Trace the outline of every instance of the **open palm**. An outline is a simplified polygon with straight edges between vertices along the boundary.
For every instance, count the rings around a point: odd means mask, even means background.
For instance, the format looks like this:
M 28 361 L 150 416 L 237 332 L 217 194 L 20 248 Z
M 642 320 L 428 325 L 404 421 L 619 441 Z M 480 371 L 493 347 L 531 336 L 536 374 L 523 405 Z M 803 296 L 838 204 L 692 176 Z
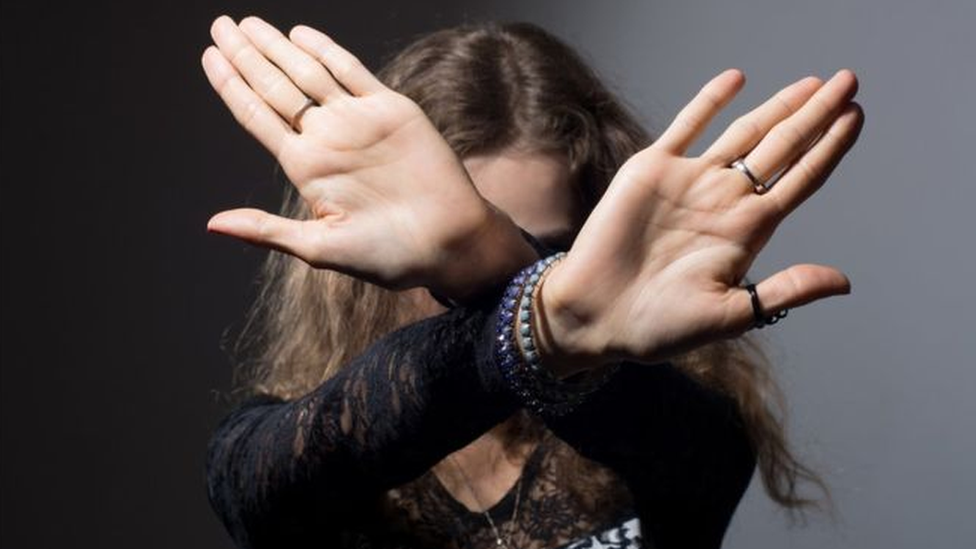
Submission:
M 223 211 L 209 220 L 208 229 L 292 254 L 316 267 L 334 269 L 390 287 L 428 286 L 451 297 L 465 292 L 459 281 L 470 281 L 469 273 L 457 271 L 478 264 L 497 247 L 482 245 L 478 239 L 520 240 L 517 230 L 479 196 L 460 161 L 415 102 L 385 87 L 358 60 L 323 34 L 308 27 L 296 27 L 288 38 L 257 17 L 245 18 L 238 27 L 228 16 L 216 19 L 211 30 L 216 46 L 205 51 L 202 63 L 210 81 L 240 123 L 273 153 L 309 208 L 311 218 L 297 221 L 250 208 Z M 307 96 L 316 102 L 307 108 Z
M 582 229 L 566 259 L 556 266 L 541 290 L 554 343 L 563 354 L 655 362 L 710 341 L 739 334 L 754 323 L 750 296 L 739 284 L 779 223 L 823 183 L 857 137 L 863 115 L 851 99 L 856 91 L 856 77 L 843 70 L 825 84 L 811 77 L 787 87 L 766 103 L 736 121 L 700 157 L 685 157 L 686 151 L 724 105 L 730 102 L 745 80 L 738 71 L 730 70 L 710 81 L 655 144 L 634 156 L 619 170 L 607 192 Z M 795 265 L 762 281 L 757 287 L 766 315 L 850 290 L 847 278 L 833 267 L 805 264 Z M 783 172 L 769 191 L 759 195 L 745 174 L 728 166 L 740 157 L 762 183 Z

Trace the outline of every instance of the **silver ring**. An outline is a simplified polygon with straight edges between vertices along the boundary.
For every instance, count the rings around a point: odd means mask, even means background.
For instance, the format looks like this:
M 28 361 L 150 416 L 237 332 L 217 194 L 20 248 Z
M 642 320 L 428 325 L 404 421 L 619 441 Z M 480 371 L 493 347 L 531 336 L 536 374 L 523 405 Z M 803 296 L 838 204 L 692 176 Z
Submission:
M 317 102 L 313 99 L 307 96 L 305 103 L 297 111 L 291 118 L 290 125 L 293 130 L 297 132 L 301 131 L 298 125 L 301 118 L 307 110 L 313 106 L 317 106 Z
M 753 189 L 755 193 L 761 195 L 767 192 L 771 187 L 771 185 L 764 184 L 754 175 L 744 162 L 743 159 L 738 159 L 733 162 L 730 167 L 739 171 L 745 175 L 753 185 Z

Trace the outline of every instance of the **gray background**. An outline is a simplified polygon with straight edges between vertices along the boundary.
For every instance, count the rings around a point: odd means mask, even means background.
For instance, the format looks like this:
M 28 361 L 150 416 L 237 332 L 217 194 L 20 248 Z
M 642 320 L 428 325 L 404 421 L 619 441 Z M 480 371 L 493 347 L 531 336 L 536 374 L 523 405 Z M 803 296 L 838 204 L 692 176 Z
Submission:
M 726 548 L 831 547 L 860 548 L 971 547 L 976 535 L 976 478 L 971 463 L 976 452 L 976 349 L 973 313 L 976 306 L 972 168 L 976 80 L 973 59 L 976 4 L 962 1 L 672 2 L 477 2 L 360 0 L 352 3 L 281 0 L 112 3 L 100 0 L 58 5 L 13 0 L 0 3 L 0 210 L 2 343 L 0 350 L 0 546 L 15 548 L 75 546 L 107 548 L 231 547 L 206 502 L 203 484 L 203 450 L 212 428 L 227 410 L 230 362 L 220 343 L 240 322 L 254 289 L 250 282 L 263 253 L 203 232 L 211 213 L 243 203 L 273 209 L 280 193 L 271 159 L 232 119 L 207 84 L 198 63 L 214 16 L 259 14 L 283 28 L 302 21 L 326 29 L 373 67 L 414 35 L 468 19 L 523 19 L 540 23 L 576 46 L 657 132 L 710 76 L 729 66 L 743 68 L 750 82 L 716 129 L 795 78 L 850 67 L 858 73 L 867 122 L 859 143 L 826 186 L 782 227 L 753 270 L 759 278 L 794 262 L 822 262 L 842 267 L 852 278 L 854 294 L 801 309 L 765 335 L 791 406 L 791 432 L 800 454 L 824 474 L 834 490 L 841 518 L 835 525 L 821 519 L 794 530 L 754 483 L 732 522 Z
M 852 68 L 860 77 L 859 101 L 866 111 L 866 123 L 858 144 L 828 183 L 781 228 L 751 272 L 758 279 L 795 262 L 819 262 L 841 267 L 852 279 L 853 294 L 799 309 L 768 335 L 769 348 L 790 401 L 792 437 L 801 455 L 826 476 L 836 498 L 840 517 L 835 525 L 822 518 L 793 530 L 762 491 L 757 475 L 727 534 L 726 547 L 866 548 L 971 547 L 976 543 L 976 341 L 976 234 L 973 153 L 976 142 L 976 1 L 726 1 L 683 2 L 494 2 L 484 13 L 540 23 L 576 44 L 658 132 L 706 79 L 727 67 L 740 67 L 749 83 L 717 129 L 789 82 L 810 73 L 826 78 L 842 67 Z

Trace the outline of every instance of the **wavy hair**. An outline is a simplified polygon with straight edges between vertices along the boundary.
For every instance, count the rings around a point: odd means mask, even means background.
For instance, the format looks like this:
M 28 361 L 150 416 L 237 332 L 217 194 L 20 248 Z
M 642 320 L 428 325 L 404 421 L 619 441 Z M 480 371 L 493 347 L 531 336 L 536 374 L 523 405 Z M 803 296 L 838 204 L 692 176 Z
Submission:
M 535 25 L 516 23 L 467 25 L 431 33 L 415 40 L 385 65 L 378 75 L 389 87 L 411 98 L 421 107 L 460 158 L 512 149 L 560 154 L 577 174 L 585 212 L 593 209 L 617 170 L 628 158 L 651 143 L 652 138 L 571 47 Z M 335 272 L 313 269 L 300 260 L 272 251 L 263 266 L 260 289 L 235 350 L 252 358 L 240 362 L 235 380 L 238 394 L 268 393 L 287 399 L 299 397 L 325 381 L 379 337 L 422 316 L 411 293 L 389 291 Z M 734 398 L 757 458 L 766 493 L 795 517 L 795 511 L 832 508 L 829 489 L 816 473 L 793 456 L 785 432 L 785 400 L 759 347 L 747 337 L 708 345 L 675 360 L 676 366 L 694 379 Z M 294 218 L 309 218 L 307 205 L 288 187 L 281 213 Z M 516 440 L 538 437 L 541 429 L 524 413 L 508 432 Z M 800 495 L 798 487 L 806 482 L 819 488 L 828 504 Z

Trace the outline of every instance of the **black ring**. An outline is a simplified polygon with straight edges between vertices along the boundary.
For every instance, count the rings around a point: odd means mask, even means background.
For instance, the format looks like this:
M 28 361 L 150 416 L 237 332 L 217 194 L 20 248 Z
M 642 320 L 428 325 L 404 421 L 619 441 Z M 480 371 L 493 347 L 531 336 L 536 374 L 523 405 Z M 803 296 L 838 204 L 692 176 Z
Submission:
M 785 309 L 773 315 L 766 316 L 760 303 L 755 284 L 746 284 L 745 288 L 749 294 L 753 311 L 754 321 L 753 328 L 760 329 L 766 326 L 775 324 L 780 320 L 786 317 L 789 309 Z

